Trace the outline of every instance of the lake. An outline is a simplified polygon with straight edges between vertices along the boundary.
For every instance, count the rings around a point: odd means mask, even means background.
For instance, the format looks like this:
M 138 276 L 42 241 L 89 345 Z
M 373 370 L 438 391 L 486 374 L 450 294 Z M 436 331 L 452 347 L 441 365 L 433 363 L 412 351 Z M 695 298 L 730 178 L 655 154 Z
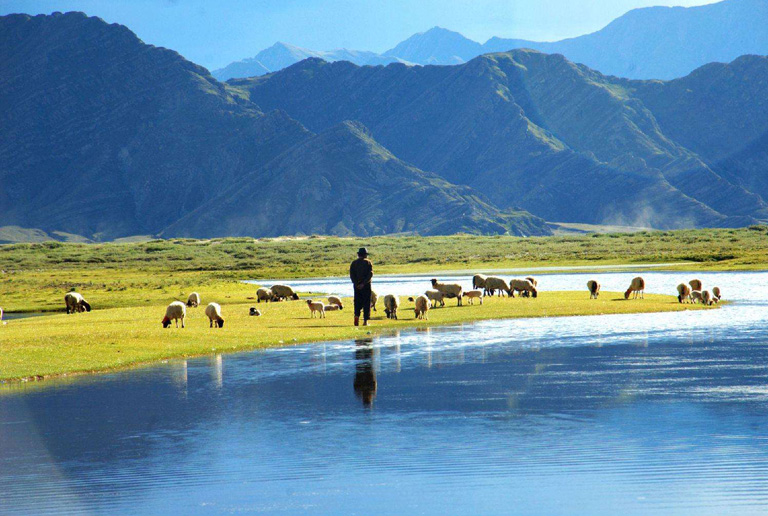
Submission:
M 648 292 L 673 294 L 677 283 L 698 276 L 708 289 L 718 284 L 732 304 L 715 311 L 492 321 L 442 328 L 403 331 L 384 336 L 174 361 L 123 372 L 26 384 L 0 384 L 0 513 L 240 514 L 244 513 L 387 514 L 766 514 L 768 504 L 768 273 L 675 273 L 643 271 Z M 584 290 L 587 279 L 599 278 L 604 290 L 623 291 L 636 273 L 540 275 L 540 296 L 548 290 Z M 432 275 L 378 278 L 377 292 L 409 295 L 425 290 Z M 289 281 L 301 290 L 349 294 L 347 279 Z

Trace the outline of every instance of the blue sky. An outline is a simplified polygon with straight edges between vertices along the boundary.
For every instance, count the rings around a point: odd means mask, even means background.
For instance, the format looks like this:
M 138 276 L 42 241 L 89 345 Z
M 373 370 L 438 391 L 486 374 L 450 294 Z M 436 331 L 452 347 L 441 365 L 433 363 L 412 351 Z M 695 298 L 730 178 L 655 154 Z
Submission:
M 630 9 L 654 5 L 689 6 L 713 3 L 713 0 L 217 0 L 0 0 L 0 14 L 19 12 L 35 14 L 77 10 L 128 26 L 145 42 L 174 49 L 189 59 L 214 70 L 233 61 L 252 56 L 277 41 L 320 50 L 344 47 L 364 50 L 385 51 L 411 35 L 437 25 L 457 31 L 481 43 L 493 36 L 521 38 L 535 40 L 555 40 L 595 31 Z

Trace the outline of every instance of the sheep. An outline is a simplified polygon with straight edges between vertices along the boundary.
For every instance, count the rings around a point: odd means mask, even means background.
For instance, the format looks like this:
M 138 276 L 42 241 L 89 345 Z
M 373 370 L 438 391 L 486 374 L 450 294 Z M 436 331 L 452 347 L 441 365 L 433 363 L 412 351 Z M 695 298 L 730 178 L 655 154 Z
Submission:
M 590 293 L 590 299 L 596 299 L 598 298 L 601 286 L 600 283 L 595 280 L 590 280 L 587 282 L 587 286 Z
M 286 299 L 299 300 L 299 297 L 290 286 L 284 285 L 274 285 L 269 289 L 273 292 L 274 300 L 280 301 Z
M 250 307 L 249 315 L 252 316 L 260 316 L 262 315 L 260 311 L 254 307 Z
M 421 295 L 416 298 L 410 297 L 408 299 L 409 301 L 414 303 L 414 310 L 416 318 L 419 319 L 428 320 L 427 313 L 431 307 L 430 300 L 425 295 Z
M 701 295 L 703 304 L 707 306 L 711 306 L 715 301 L 715 299 L 711 292 L 709 290 L 705 290 L 701 292 Z
M 692 292 L 691 290 L 691 299 L 693 303 L 694 303 L 698 302 L 703 303 L 703 296 L 701 291 L 697 290 L 693 290 Z
M 265 302 L 275 301 L 275 295 L 271 289 L 267 288 L 259 288 L 256 293 L 257 303 L 264 301 Z
M 437 290 L 444 294 L 445 298 L 452 298 L 456 297 L 458 301 L 457 306 L 462 306 L 462 301 L 463 293 L 461 285 L 457 284 L 453 284 L 439 283 L 437 279 L 433 278 L 431 281 L 433 289 Z
M 337 311 L 341 310 L 341 307 L 339 305 L 335 304 L 327 304 L 329 305 L 324 305 L 324 312 L 333 311 Z
M 221 308 L 219 304 L 212 302 L 208 304 L 205 310 L 205 314 L 208 316 L 210 323 L 209 327 L 212 328 L 216 325 L 220 328 L 223 328 L 224 324 L 224 320 L 221 316 Z
M 378 294 L 375 291 L 371 290 L 371 310 L 375 312 L 377 311 L 376 306 L 378 298 Z
M 633 299 L 637 299 L 639 293 L 641 298 L 644 299 L 644 291 L 645 283 L 643 277 L 635 277 L 631 282 L 630 286 L 625 292 L 625 299 L 629 299 L 630 294 L 634 292 L 634 296 Z
M 439 302 L 441 307 L 445 307 L 445 295 L 441 292 L 437 290 L 427 290 L 424 294 L 430 299 L 432 305 L 436 307 Z
M 702 283 L 699 279 L 694 279 L 689 282 L 691 289 L 692 290 L 696 290 L 701 291 L 702 289 Z
M 328 296 L 328 301 L 330 305 L 337 305 L 339 310 L 343 310 L 343 305 L 340 297 L 334 296 Z
M 533 277 L 528 276 L 530 277 L 526 277 L 523 279 L 530 281 L 533 286 L 537 288 L 537 280 Z M 522 294 L 523 297 L 528 297 L 532 294 L 531 293 L 530 291 L 523 291 Z
M 311 299 L 306 301 L 309 308 L 311 312 L 311 317 L 314 318 L 317 314 L 321 318 L 325 318 L 325 305 L 321 302 L 315 302 Z
M 527 279 L 512 279 L 509 283 L 510 289 L 509 291 L 510 297 L 514 297 L 514 293 L 517 292 L 526 293 L 534 298 L 537 298 L 537 290 L 532 282 Z
M 473 290 L 465 292 L 464 295 L 468 300 L 469 304 L 474 304 L 474 299 L 479 299 L 481 305 L 483 304 L 484 294 L 483 290 L 475 289 L 477 290 Z
M 683 303 L 687 300 L 692 303 L 691 294 L 691 289 L 686 283 L 682 283 L 677 286 L 678 298 L 679 303 Z
M 91 306 L 83 297 L 80 293 L 72 291 L 66 294 L 64 299 L 66 307 L 66 313 L 69 314 L 83 312 L 83 311 L 90 312 L 91 310 Z
M 487 276 L 481 274 L 477 274 L 473 276 L 472 285 L 473 283 L 473 289 L 485 288 L 485 284 L 487 279 Z
M 399 297 L 389 294 L 384 296 L 383 301 L 386 317 L 389 319 L 393 319 L 398 320 L 397 312 L 399 305 Z
M 492 296 L 498 289 L 500 297 L 505 292 L 510 295 L 510 289 L 509 285 L 506 280 L 496 277 L 491 276 L 486 279 L 485 289 L 484 292 Z
M 178 329 L 179 318 L 181 321 L 181 327 L 184 328 L 184 321 L 186 314 L 186 305 L 180 301 L 174 301 L 168 305 L 165 316 L 162 321 L 163 328 L 167 328 L 171 325 L 171 320 L 174 320 Z
M 187 305 L 189 307 L 197 307 L 201 304 L 201 300 L 200 296 L 197 292 L 193 292 L 188 296 Z
M 721 298 L 721 292 L 720 288 L 716 286 L 712 288 L 712 292 L 714 296 L 715 300 L 715 302 L 719 302 Z

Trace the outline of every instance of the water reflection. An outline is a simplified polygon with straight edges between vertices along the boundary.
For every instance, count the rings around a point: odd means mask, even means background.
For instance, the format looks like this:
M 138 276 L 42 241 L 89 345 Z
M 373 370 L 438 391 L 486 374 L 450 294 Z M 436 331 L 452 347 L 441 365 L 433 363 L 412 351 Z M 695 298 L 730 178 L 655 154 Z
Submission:
M 354 391 L 357 396 L 362 402 L 364 406 L 370 408 L 376 395 L 377 385 L 376 375 L 374 365 L 374 356 L 373 339 L 369 338 L 359 339 L 355 341 L 355 366 Z

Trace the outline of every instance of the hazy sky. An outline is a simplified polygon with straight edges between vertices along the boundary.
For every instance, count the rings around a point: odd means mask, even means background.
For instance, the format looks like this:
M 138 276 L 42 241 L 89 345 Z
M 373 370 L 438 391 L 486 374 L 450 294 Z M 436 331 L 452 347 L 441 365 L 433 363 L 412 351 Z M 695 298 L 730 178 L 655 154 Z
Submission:
M 510 37 L 538 40 L 555 40 L 595 31 L 630 9 L 654 5 L 689 6 L 713 3 L 713 0 L 215 0 L 0 0 L 0 14 L 19 12 L 35 14 L 77 10 L 128 26 L 145 42 L 174 49 L 189 59 L 212 69 L 219 68 L 233 61 L 252 56 L 277 41 L 320 50 L 344 47 L 364 50 L 385 51 L 411 35 L 438 26 L 457 31 L 472 39 L 482 42 L 493 36 Z

